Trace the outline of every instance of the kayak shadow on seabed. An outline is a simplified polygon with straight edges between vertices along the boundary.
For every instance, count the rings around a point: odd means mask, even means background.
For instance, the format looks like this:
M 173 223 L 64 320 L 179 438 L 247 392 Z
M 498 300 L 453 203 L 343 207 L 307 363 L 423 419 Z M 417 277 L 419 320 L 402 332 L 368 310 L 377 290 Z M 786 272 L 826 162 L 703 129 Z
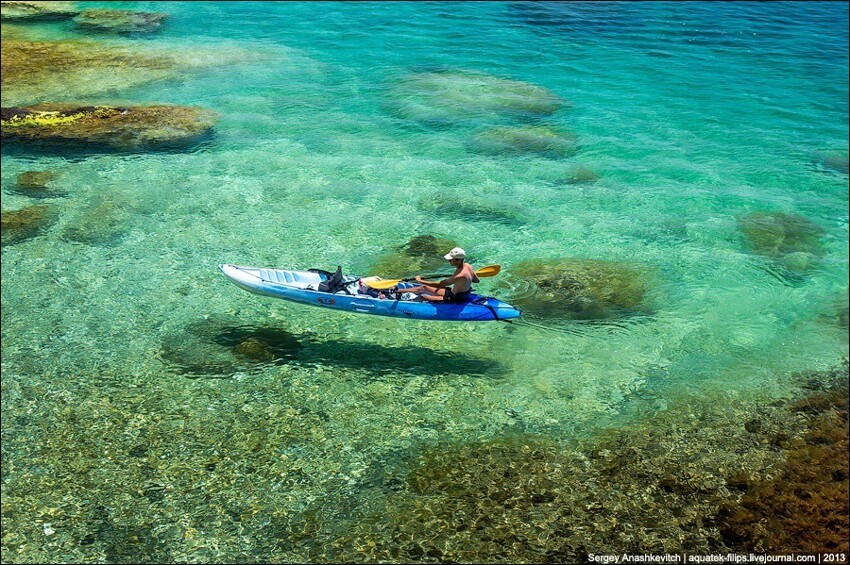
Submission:
M 205 320 L 187 325 L 180 331 L 164 336 L 158 357 L 172 371 L 190 378 L 230 378 L 238 374 L 256 374 L 270 367 L 287 365 L 307 367 L 324 366 L 364 370 L 375 379 L 390 374 L 406 374 L 416 376 L 426 376 L 452 374 L 496 378 L 505 373 L 507 369 L 495 360 L 458 353 L 445 352 L 427 347 L 410 345 L 394 347 L 336 338 L 330 339 L 307 332 L 293 333 L 279 327 L 242 326 L 235 324 Z

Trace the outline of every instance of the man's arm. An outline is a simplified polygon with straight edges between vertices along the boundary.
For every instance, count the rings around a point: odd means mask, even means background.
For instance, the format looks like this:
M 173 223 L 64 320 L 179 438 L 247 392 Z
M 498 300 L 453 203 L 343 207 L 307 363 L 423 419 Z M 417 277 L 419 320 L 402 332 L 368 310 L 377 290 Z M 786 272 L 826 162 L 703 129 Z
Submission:
M 416 276 L 415 280 L 424 286 L 428 287 L 439 288 L 444 288 L 449 287 L 453 285 L 458 281 L 457 277 L 451 277 L 438 282 L 432 281 L 427 281 L 423 280 L 421 276 Z

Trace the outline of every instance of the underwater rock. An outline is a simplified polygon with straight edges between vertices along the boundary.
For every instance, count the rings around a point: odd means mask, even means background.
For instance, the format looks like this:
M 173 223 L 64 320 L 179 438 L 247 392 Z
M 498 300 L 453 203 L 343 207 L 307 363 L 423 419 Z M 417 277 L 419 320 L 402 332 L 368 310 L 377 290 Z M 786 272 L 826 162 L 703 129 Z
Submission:
M 141 12 L 126 10 L 94 9 L 86 9 L 79 13 L 74 19 L 75 24 L 84 31 L 89 32 L 128 34 L 150 33 L 158 30 L 166 17 L 165 13 L 147 12 Z
M 749 408 L 733 405 L 728 395 L 707 399 L 701 393 L 687 397 L 646 419 L 596 433 L 592 438 L 568 445 L 524 433 L 470 442 L 452 441 L 426 447 L 401 467 L 388 469 L 381 460 L 383 491 L 379 500 L 354 510 L 346 528 L 327 530 L 332 562 L 438 562 L 487 563 L 497 554 L 505 563 L 581 563 L 598 547 L 609 553 L 725 553 L 733 550 L 784 553 L 847 550 L 847 361 L 840 368 L 812 375 L 821 385 L 814 393 L 764 407 L 758 400 Z M 789 441 L 774 442 L 772 434 L 783 434 Z
M 839 327 L 846 329 L 850 328 L 850 304 L 848 304 L 848 296 L 846 292 L 842 299 L 842 303 L 838 305 L 836 315 L 836 321 Z
M 192 376 L 228 377 L 238 372 L 257 370 L 269 364 L 284 364 L 293 359 L 303 346 L 297 337 L 283 329 L 265 327 L 239 326 L 213 320 L 206 320 L 187 325 L 182 331 L 164 337 L 160 350 L 160 358 L 168 365 L 179 372 Z
M 49 171 L 26 171 L 18 175 L 16 182 L 17 187 L 24 189 L 42 189 L 46 188 L 46 185 L 55 178 L 54 172 Z
M 390 90 L 387 105 L 391 112 L 403 118 L 430 125 L 448 125 L 460 122 L 485 118 L 524 118 L 550 115 L 565 105 L 565 101 L 544 87 L 524 82 L 501 78 L 483 73 L 467 71 L 436 71 L 411 74 L 398 81 Z
M 442 238 L 438 238 L 432 235 L 424 235 L 411 238 L 402 248 L 404 253 L 412 257 L 430 257 L 435 255 L 444 256 L 443 251 L 447 251 L 457 246 L 453 240 Z
M 129 218 L 126 205 L 112 201 L 108 201 L 89 208 L 68 223 L 62 232 L 62 240 L 96 246 L 110 246 L 118 244 L 126 233 L 126 225 Z
M 587 168 L 579 166 L 568 172 L 566 179 L 566 184 L 572 185 L 587 184 L 592 184 L 599 180 L 600 176 L 593 171 Z
M 475 134 L 470 142 L 470 146 L 473 151 L 488 155 L 536 155 L 553 159 L 569 157 L 577 152 L 578 148 L 574 134 L 564 130 L 548 126 L 536 126 L 513 126 L 497 127 Z
M 427 271 L 433 271 L 448 268 L 443 255 L 458 245 L 454 240 L 436 237 L 432 235 L 422 235 L 411 238 L 408 242 L 391 253 L 381 257 L 372 265 L 369 272 L 388 277 L 418 274 L 423 274 Z
M 38 235 L 55 220 L 52 210 L 48 205 L 35 205 L 14 211 L 2 212 L 2 242 L 4 246 L 20 242 Z
M 850 156 L 847 152 L 833 151 L 825 152 L 817 155 L 814 160 L 815 163 L 833 171 L 845 174 L 850 173 Z
M 334 562 L 416 562 L 489 563 L 498 555 L 498 562 L 513 563 L 546 562 L 576 562 L 570 559 L 545 558 L 551 550 L 561 547 L 566 538 L 565 524 L 558 518 L 571 510 L 564 499 L 570 491 L 568 476 L 577 463 L 554 443 L 543 438 L 527 437 L 501 438 L 471 444 L 445 444 L 425 449 L 414 462 L 404 482 L 405 490 L 390 498 L 388 505 L 381 511 L 363 516 L 332 543 Z
M 563 259 L 555 260 L 533 259 L 518 264 L 512 268 L 510 282 L 502 284 L 512 286 L 513 296 L 509 301 L 522 310 L 543 317 L 556 317 L 573 319 L 596 320 L 622 316 L 646 310 L 645 300 L 647 291 L 645 273 L 635 267 L 617 262 L 591 259 Z
M 55 173 L 49 171 L 26 171 L 18 175 L 13 191 L 19 194 L 33 198 L 47 198 L 63 196 L 65 193 L 49 186 L 55 178 Z
M 34 21 L 59 20 L 72 18 L 77 15 L 79 11 L 73 2 L 53 1 L 2 1 L 0 4 L 0 18 L 5 21 Z
M 754 212 L 739 219 L 739 227 L 744 235 L 749 250 L 753 253 L 775 260 L 778 266 L 792 273 L 802 273 L 818 265 L 825 252 L 821 239 L 825 233 L 822 228 L 804 217 L 794 214 L 782 212 Z
M 848 373 L 846 359 L 842 369 L 836 370 L 832 381 L 824 383 L 822 388 L 791 406 L 795 416 L 807 419 L 806 431 L 800 441 L 779 443 L 788 447 L 784 463 L 768 480 L 752 480 L 745 483 L 743 497 L 735 503 L 725 504 L 718 514 L 718 522 L 725 541 L 736 551 L 781 552 L 848 552 L 850 527 L 848 520 L 848 471 L 850 446 L 848 442 Z
M 497 204 L 481 199 L 455 196 L 443 192 L 430 196 L 426 196 L 420 199 L 417 205 L 421 211 L 434 214 L 463 220 L 486 221 L 513 226 L 525 225 L 528 221 L 528 215 L 525 209 L 518 205 L 511 203 L 503 203 Z
M 233 353 L 250 361 L 263 362 L 270 362 L 276 359 L 274 352 L 269 346 L 269 344 L 255 337 L 250 337 L 236 344 L 232 349 Z
M 112 91 L 174 76 L 178 69 L 178 61 L 172 56 L 157 54 L 91 41 L 18 41 L 5 39 L 0 46 L 2 53 L 2 71 L 3 105 L 30 104 L 47 101 L 67 100 Z
M 196 143 L 212 129 L 218 116 L 212 111 L 197 107 L 177 106 L 132 106 L 122 107 L 100 106 L 84 106 L 67 104 L 45 104 L 24 108 L 3 108 L 0 132 L 4 141 L 28 144 L 84 146 L 126 151 L 183 147 Z

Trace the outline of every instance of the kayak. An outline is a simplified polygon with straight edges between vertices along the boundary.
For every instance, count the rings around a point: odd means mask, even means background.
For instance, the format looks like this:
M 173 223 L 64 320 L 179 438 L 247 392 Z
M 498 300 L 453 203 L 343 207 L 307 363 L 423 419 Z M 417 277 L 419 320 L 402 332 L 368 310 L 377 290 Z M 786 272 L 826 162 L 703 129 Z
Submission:
M 518 318 L 522 313 L 511 305 L 493 298 L 471 293 L 467 299 L 460 303 L 441 303 L 413 300 L 382 299 L 362 292 L 358 277 L 342 276 L 335 292 L 320 290 L 320 286 L 332 278 L 334 274 L 316 269 L 306 271 L 251 267 L 222 264 L 220 268 L 223 274 L 239 287 L 255 294 L 316 306 L 352 312 L 392 317 L 439 321 L 498 321 Z M 398 285 L 399 289 L 410 288 L 416 284 L 403 282 Z

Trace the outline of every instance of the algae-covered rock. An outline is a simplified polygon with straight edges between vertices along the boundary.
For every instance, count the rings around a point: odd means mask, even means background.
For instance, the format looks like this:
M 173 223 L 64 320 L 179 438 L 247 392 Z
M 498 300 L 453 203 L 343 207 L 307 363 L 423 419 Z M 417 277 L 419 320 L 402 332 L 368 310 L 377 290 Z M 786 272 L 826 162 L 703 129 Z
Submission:
M 22 105 L 49 101 L 70 100 L 101 93 L 109 92 L 175 76 L 181 64 L 173 55 L 91 41 L 17 41 L 4 39 L 0 48 L 2 52 L 2 84 L 4 105 Z
M 562 129 L 548 126 L 535 125 L 533 126 L 506 126 L 489 129 L 475 134 L 470 142 L 470 146 L 473 151 L 488 155 L 535 155 L 554 159 L 568 157 L 575 154 L 578 149 L 575 135 Z
M 214 112 L 197 107 L 156 105 L 116 107 L 108 106 L 83 106 L 75 104 L 44 104 L 25 108 L 3 108 L 0 129 L 3 141 L 27 144 L 98 148 L 128 151 L 163 148 L 185 147 L 201 140 L 211 129 L 218 118 Z
M 739 219 L 739 226 L 745 238 L 749 252 L 775 260 L 776 265 L 792 274 L 803 273 L 817 266 L 825 253 L 825 249 L 821 241 L 825 231 L 820 227 L 801 215 L 782 212 L 754 212 Z
M 126 10 L 94 9 L 86 9 L 79 13 L 73 20 L 82 31 L 101 33 L 133 34 L 150 33 L 156 31 L 161 27 L 167 14 L 152 12 L 141 12 Z
M 783 402 L 742 401 L 736 394 L 717 394 L 709 399 L 701 392 L 672 401 L 666 408 L 622 427 L 599 431 L 583 441 L 566 444 L 525 433 L 467 442 L 449 441 L 428 446 L 397 469 L 381 460 L 382 488 L 372 491 L 378 500 L 357 507 L 344 527 L 327 531 L 329 543 L 320 548 L 333 562 L 419 562 L 484 563 L 496 561 L 508 563 L 584 563 L 589 553 L 603 550 L 611 554 L 743 552 L 815 552 L 825 547 L 838 552 L 847 551 L 848 515 L 847 431 L 848 423 L 847 361 L 840 368 L 812 375 L 817 391 Z
M 41 189 L 46 188 L 46 185 L 55 178 L 54 172 L 49 171 L 26 171 L 18 175 L 16 182 L 16 184 L 19 188 L 28 189 Z
M 60 20 L 72 18 L 80 12 L 76 7 L 74 2 L 52 1 L 2 1 L 0 4 L 0 18 L 5 21 L 15 21 L 19 22 L 28 21 Z
M 610 318 L 647 310 L 646 298 L 647 292 L 646 272 L 636 267 L 612 261 L 589 259 L 563 259 L 555 260 L 533 259 L 518 264 L 510 269 L 510 282 L 502 283 L 514 291 L 510 301 L 522 310 L 539 316 L 589 320 Z
M 755 212 L 742 217 L 739 221 L 739 226 L 743 233 L 751 250 L 757 254 L 774 258 L 801 252 L 822 255 L 824 251 L 821 240 L 825 231 L 819 226 L 802 216 L 796 214 L 781 212 Z
M 13 211 L 2 212 L 2 245 L 14 244 L 29 239 L 38 235 L 55 220 L 52 209 L 46 205 L 36 205 Z
M 741 552 L 753 551 L 776 553 L 815 553 L 823 551 L 846 553 L 850 547 L 848 535 L 850 528 L 848 503 L 848 378 L 846 358 L 843 367 L 834 371 L 835 380 L 817 383 L 818 374 L 812 380 L 816 391 L 792 405 L 793 417 L 807 422 L 805 433 L 794 441 L 784 429 L 767 438 L 768 442 L 786 449 L 783 465 L 769 478 L 754 479 L 743 482 L 743 496 L 720 507 L 717 521 L 725 541 L 735 550 Z
M 112 246 L 118 244 L 126 233 L 129 216 L 126 206 L 114 201 L 106 201 L 82 210 L 75 218 L 71 219 L 62 231 L 62 240 L 96 246 Z
M 33 198 L 47 198 L 61 196 L 65 194 L 51 186 L 56 176 L 52 171 L 47 170 L 45 171 L 26 171 L 18 175 L 14 189 L 14 192 Z
M 401 117 L 431 125 L 446 125 L 471 120 L 498 117 L 518 118 L 550 115 L 566 104 L 564 100 L 544 87 L 528 83 L 470 71 L 436 71 L 411 74 L 399 80 L 390 90 L 387 105 L 392 112 Z
M 835 151 L 828 151 L 816 155 L 814 161 L 815 163 L 833 171 L 845 174 L 850 173 L 850 156 L 847 152 Z
M 592 184 L 599 180 L 600 176 L 595 172 L 583 166 L 580 166 L 573 169 L 568 172 L 565 180 L 566 184 L 573 185 Z
M 447 263 L 443 256 L 458 244 L 453 240 L 436 237 L 432 235 L 422 235 L 411 238 L 408 242 L 391 253 L 380 257 L 372 266 L 368 272 L 387 277 L 400 276 L 418 274 L 423 274 L 427 271 L 433 271 L 448 268 Z
M 486 221 L 513 226 L 519 226 L 527 223 L 529 218 L 527 211 L 521 206 L 511 203 L 498 203 L 474 197 L 458 196 L 446 193 L 439 193 L 434 195 L 426 196 L 420 199 L 417 205 L 420 210 L 441 216 L 465 220 L 480 221 Z

